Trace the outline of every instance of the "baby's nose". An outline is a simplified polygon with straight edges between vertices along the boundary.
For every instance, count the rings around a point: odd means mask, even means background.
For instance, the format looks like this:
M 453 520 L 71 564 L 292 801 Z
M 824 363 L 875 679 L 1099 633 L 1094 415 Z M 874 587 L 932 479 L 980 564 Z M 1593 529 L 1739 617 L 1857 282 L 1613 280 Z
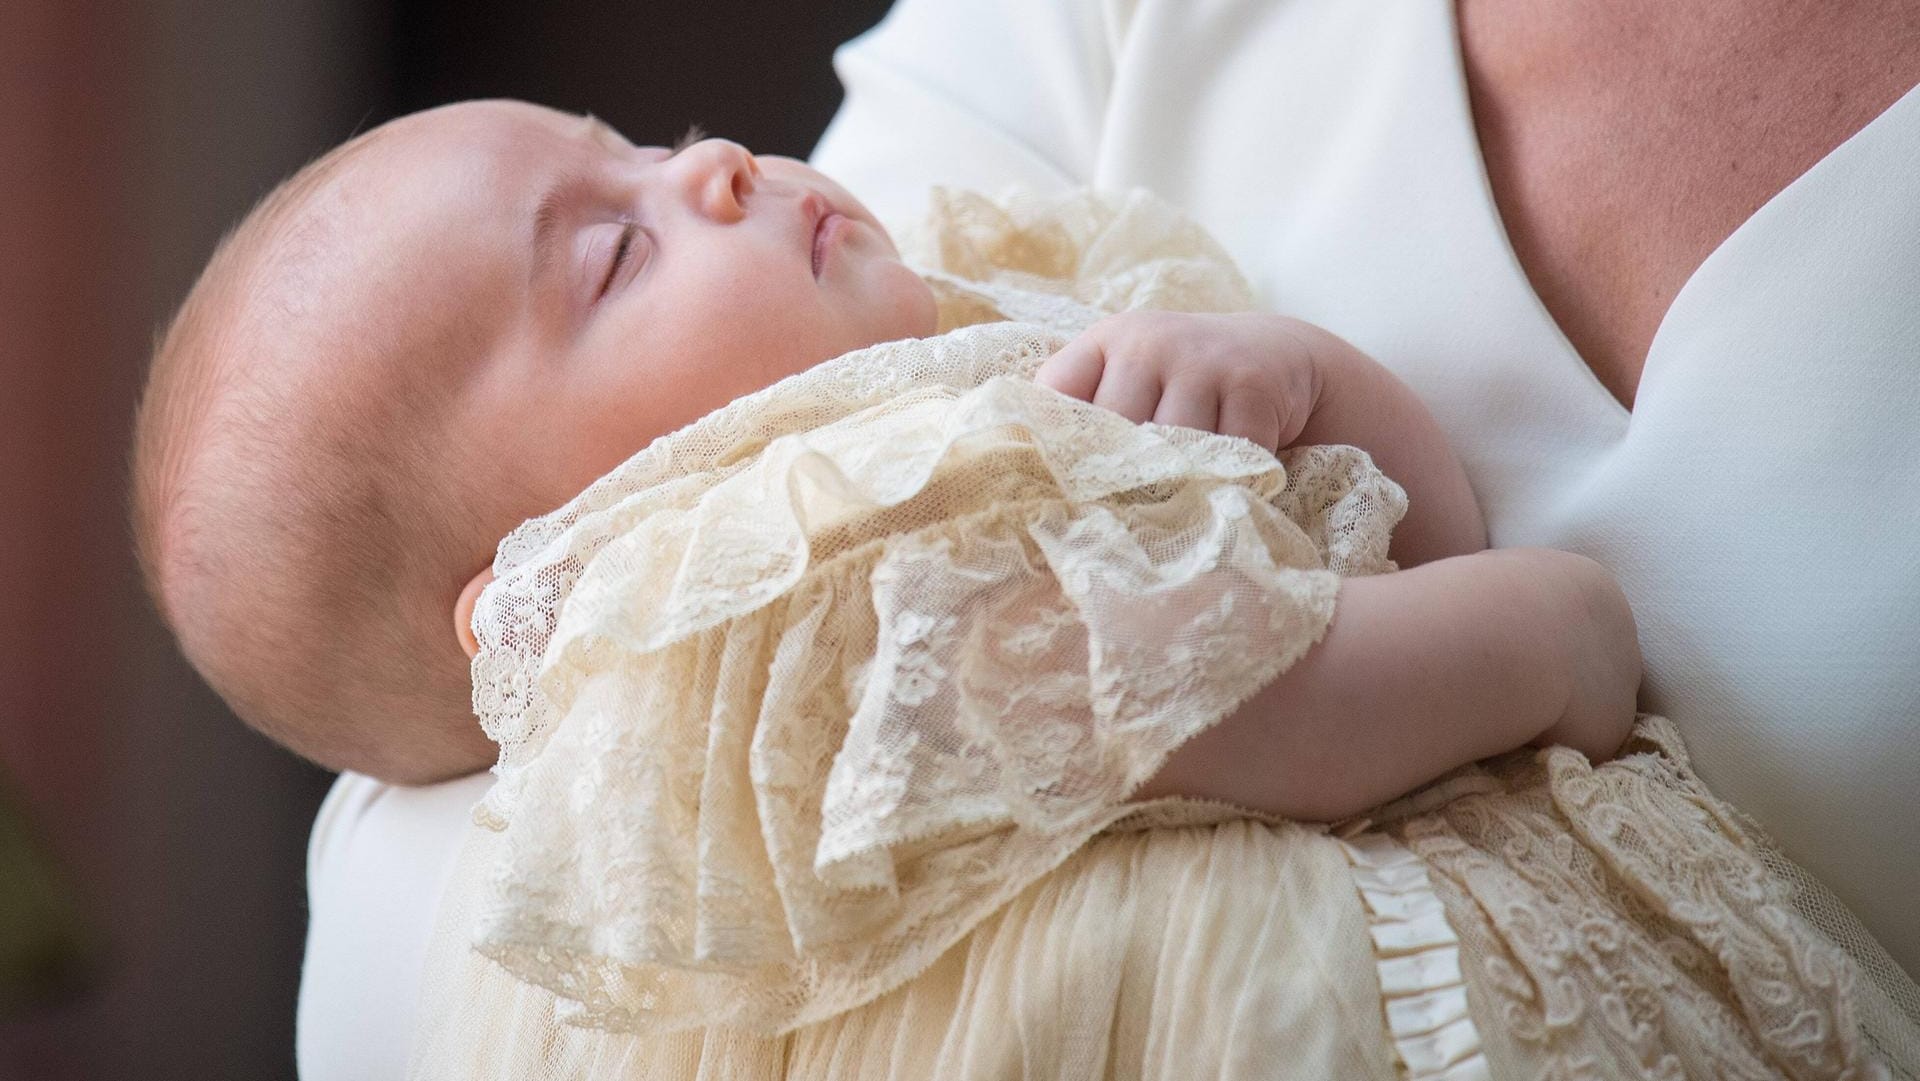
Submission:
M 737 221 L 744 216 L 746 203 L 760 174 L 759 166 L 753 155 L 743 147 L 729 140 L 715 138 L 701 141 L 681 151 L 673 162 L 683 171 L 687 193 L 696 208 L 710 218 L 725 223 Z

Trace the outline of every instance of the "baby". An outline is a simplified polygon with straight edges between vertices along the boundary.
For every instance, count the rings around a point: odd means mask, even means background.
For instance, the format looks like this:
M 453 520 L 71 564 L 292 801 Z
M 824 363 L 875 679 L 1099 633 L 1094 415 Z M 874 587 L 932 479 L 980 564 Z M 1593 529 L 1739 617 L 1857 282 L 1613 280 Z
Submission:
M 740 396 L 851 349 L 935 331 L 935 301 L 872 216 L 840 186 L 796 160 L 757 156 L 719 139 L 670 150 L 632 146 L 602 123 L 512 102 L 452 105 L 392 122 L 333 151 L 274 192 L 219 249 L 159 347 L 135 431 L 133 505 L 138 550 L 154 597 L 188 658 L 247 723 L 318 763 L 403 783 L 431 782 L 485 767 L 497 751 L 474 721 L 461 643 L 499 538 L 521 520 L 556 506 L 641 447 Z M 1596 564 L 1561 552 L 1493 552 L 1344 590 L 1342 626 L 1289 688 L 1297 701 L 1289 742 L 1250 760 L 1242 743 L 1267 737 L 1253 716 L 1196 744 L 1161 784 L 1268 809 L 1334 818 L 1370 805 L 1460 764 L 1549 734 L 1602 756 L 1618 745 L 1631 718 L 1639 661 L 1625 600 Z M 1335 337 L 1308 325 L 1265 315 L 1195 318 L 1141 314 L 1100 325 L 1041 369 L 1039 381 L 1129 416 L 1245 436 L 1274 450 L 1299 441 L 1358 444 L 1410 492 L 1412 510 L 1395 535 L 1393 554 L 1404 567 L 1484 548 L 1484 530 L 1463 475 L 1428 414 L 1402 385 Z M 1439 649 L 1459 673 L 1451 696 L 1379 679 L 1373 658 L 1394 650 L 1402 672 Z M 1466 630 L 1499 611 L 1509 632 L 1496 644 Z M 1314 761 L 1288 790 L 1271 763 Z M 1354 734 L 1358 710 L 1375 713 L 1379 727 Z M 1354 737 L 1394 755 L 1351 755 Z
M 870 215 L 840 187 L 796 161 L 756 158 L 734 144 L 709 139 L 676 152 L 632 146 L 600 122 L 513 103 L 476 103 L 404 118 L 344 145 L 281 186 L 220 248 L 160 345 L 138 422 L 134 454 L 134 513 L 139 549 L 154 596 L 188 657 L 247 723 L 320 764 L 416 784 L 484 767 L 494 751 L 474 721 L 451 611 L 500 538 L 521 520 L 559 504 L 651 439 L 780 377 L 860 345 L 932 332 L 934 302 Z
M 1055 726 L 1009 756 L 1153 764 L 1058 832 L 1043 820 L 1059 779 L 975 789 L 979 762 L 910 727 L 865 770 L 825 723 L 885 659 L 898 678 L 869 684 L 910 705 L 940 691 L 935 641 L 949 611 L 905 611 L 866 665 L 855 617 L 900 584 L 901 564 L 864 567 L 811 598 L 855 597 L 819 636 L 792 595 L 759 597 L 767 618 L 730 639 L 710 620 L 671 640 L 688 693 L 647 680 L 646 659 L 577 649 L 581 722 L 472 852 L 504 851 L 518 863 L 464 862 L 449 896 L 485 909 L 496 967 L 468 964 L 462 925 L 453 988 L 428 1000 L 446 1024 L 420 1062 L 449 1076 L 575 1076 L 566 1055 L 692 1064 L 706 1045 L 651 1044 L 693 1026 L 736 1026 L 768 1077 L 804 1073 L 786 1038 L 933 1054 L 956 1033 L 991 1042 L 1002 1025 L 953 1023 L 956 989 L 997 952 L 1023 958 L 1062 926 L 1068 889 L 1091 927 L 1126 918 L 1182 870 L 1127 885 L 1113 869 L 1145 866 L 1110 799 L 1189 796 L 1239 815 L 1328 822 L 1363 812 L 1470 762 L 1540 741 L 1573 747 L 1456 779 L 1387 809 L 1351 845 L 1317 829 L 1276 822 L 1243 838 L 1268 866 L 1318 867 L 1279 890 L 1342 934 L 1270 935 L 1257 891 L 1219 891 L 1179 920 L 1220 919 L 1217 957 L 1152 979 L 1188 984 L 1176 1003 L 1129 995 L 1141 1017 L 1023 1046 L 1082 1054 L 1188 1008 L 1205 1015 L 1238 951 L 1298 981 L 1301 1002 L 1389 999 L 1323 1025 L 1389 1073 L 1382 1032 L 1408 1067 L 1428 1053 L 1451 1077 L 1485 1075 L 1466 989 L 1493 1012 L 1488 1058 L 1532 1075 L 1606 1058 L 1656 1072 L 1742 1077 L 1804 1060 L 1803 1076 L 1847 1076 L 1862 1063 L 1842 959 L 1789 918 L 1781 892 L 1693 778 L 1664 721 L 1644 728 L 1619 768 L 1595 768 L 1627 739 L 1641 666 L 1630 612 L 1607 572 L 1582 557 L 1540 550 L 1489 551 L 1470 489 L 1430 415 L 1399 381 L 1330 333 L 1277 315 L 1128 311 L 1096 322 L 981 400 L 1036 418 L 1066 402 L 1156 454 L 1203 448 L 1226 467 L 1205 508 L 1248 507 L 1238 481 L 1278 504 L 1300 477 L 1378 479 L 1365 455 L 1309 454 L 1325 443 L 1360 446 L 1400 485 L 1371 523 L 1404 571 L 1344 578 L 1309 572 L 1283 677 L 1242 689 L 1194 737 L 1127 760 Z M 161 343 L 136 427 L 135 528 L 149 585 L 189 659 L 249 724 L 320 764 L 413 784 L 509 761 L 476 723 L 467 657 L 513 652 L 497 631 L 554 633 L 561 587 L 500 550 L 501 538 L 648 453 L 664 471 L 625 541 L 722 490 L 673 483 L 775 454 L 743 443 L 739 461 L 681 462 L 674 439 L 783 380 L 953 326 L 953 298 L 907 267 L 886 231 L 845 190 L 806 166 L 709 139 L 671 150 L 635 147 L 596 122 L 510 102 L 452 106 L 395 121 L 329 154 L 274 192 L 221 247 Z M 1071 604 L 967 649 L 1034 656 L 1057 627 L 1094 618 Z M 1164 831 L 1186 869 L 1232 863 L 1233 832 Z M 533 592 L 528 624 L 487 620 L 496 561 Z M 1370 962 L 1359 899 L 1366 900 L 1380 967 L 1320 966 L 1283 945 L 1322 938 Z M 967 718 L 988 727 L 1045 697 L 1046 687 L 983 681 L 1011 705 Z M 1211 635 L 1168 645 L 1243 674 L 1267 642 L 1254 633 L 1230 657 L 1207 657 Z M 888 463 L 926 448 L 841 441 L 836 462 Z M 681 583 L 614 567 L 615 604 Z M 854 809 L 852 840 L 833 850 L 823 802 Z M 1263 533 L 1217 565 L 1272 569 Z M 926 832 L 892 814 L 915 789 L 940 828 Z M 559 994 L 594 1031 L 566 1028 L 530 989 Z M 1107 615 L 1142 628 L 1180 608 L 1162 605 Z M 726 532 L 691 530 L 665 539 L 697 553 Z M 1017 228 L 991 239 L 1013 257 L 1037 256 Z M 1035 813 L 1009 813 L 980 793 L 1034 797 Z M 988 479 L 1016 448 L 996 444 L 973 464 Z M 762 708 L 755 695 L 803 683 L 807 693 Z M 1115 660 L 1080 644 L 1081 674 Z M 1259 630 L 1241 602 L 1211 612 Z M 505 1047 L 526 1069 L 478 1064 Z M 1292 549 L 1330 549 L 1337 524 Z M 652 613 L 630 602 L 616 618 L 643 625 Z M 1822 962 L 1782 978 L 1786 956 Z

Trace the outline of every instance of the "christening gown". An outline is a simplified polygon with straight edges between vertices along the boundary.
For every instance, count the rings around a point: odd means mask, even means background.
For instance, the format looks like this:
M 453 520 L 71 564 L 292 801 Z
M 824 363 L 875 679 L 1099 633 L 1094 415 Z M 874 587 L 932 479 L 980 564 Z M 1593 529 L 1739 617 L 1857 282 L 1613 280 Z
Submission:
M 1191 800 L 1128 801 L 1171 751 L 1286 670 L 1327 630 L 1341 576 L 1393 572 L 1387 545 L 1406 495 L 1354 447 L 1300 447 L 1276 456 L 1242 439 L 1128 420 L 1031 382 L 1042 360 L 1102 314 L 1139 308 L 1229 312 L 1249 307 L 1247 287 L 1217 244 L 1148 195 L 987 198 L 948 191 L 903 246 L 940 300 L 941 334 L 851 352 L 738 401 L 649 446 L 560 509 L 506 538 L 475 614 L 475 709 L 501 749 L 494 785 L 477 809 L 430 946 L 415 1078 L 1085 1078 L 1882 1077 L 1920 1064 L 1913 1000 L 1859 977 L 1850 958 L 1801 918 L 1763 840 L 1698 782 L 1671 723 L 1645 715 L 1619 758 L 1596 767 L 1570 749 L 1524 750 L 1465 769 L 1356 821 L 1323 828 Z

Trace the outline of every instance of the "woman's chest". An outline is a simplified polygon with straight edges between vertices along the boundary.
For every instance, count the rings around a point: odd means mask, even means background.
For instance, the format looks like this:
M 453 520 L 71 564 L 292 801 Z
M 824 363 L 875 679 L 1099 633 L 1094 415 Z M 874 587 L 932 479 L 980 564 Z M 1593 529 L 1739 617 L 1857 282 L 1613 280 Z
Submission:
M 1621 109 L 1653 116 L 1658 99 L 1684 103 L 1711 84 L 1705 60 L 1664 76 L 1653 59 L 1572 74 L 1558 84 L 1536 71 L 1505 72 L 1507 94 L 1524 82 L 1580 87 L 1590 100 L 1554 108 L 1525 105 L 1515 127 L 1525 148 L 1504 173 L 1489 169 L 1481 150 L 1452 0 L 1386 0 L 1366 5 L 1307 0 L 1274 8 L 1221 1 L 1212 21 L 1181 5 L 1147 5 L 1115 76 L 1094 182 L 1107 186 L 1146 185 L 1191 210 L 1232 252 L 1264 305 L 1331 328 L 1396 371 L 1421 395 L 1446 429 L 1504 543 L 1548 543 L 1593 496 L 1596 470 L 1620 479 L 1619 496 L 1659 483 L 1660 453 L 1619 472 L 1628 453 L 1656 447 L 1692 467 L 1786 458 L 1835 464 L 1861 449 L 1846 429 L 1873 430 L 1865 415 L 1893 402 L 1899 415 L 1919 400 L 1920 184 L 1920 42 L 1853 56 L 1863 75 L 1830 58 L 1839 37 L 1796 71 L 1820 106 L 1796 106 L 1771 122 L 1753 97 L 1786 98 L 1789 84 L 1765 64 L 1747 63 L 1739 86 L 1714 84 L 1719 104 L 1675 105 L 1656 139 L 1628 123 L 1609 134 L 1594 118 Z M 1591 366 L 1553 310 L 1575 304 L 1637 329 Z M 1503 187 L 1541 228 L 1531 267 L 1499 205 Z M 1638 407 L 1630 413 L 1604 380 L 1605 360 L 1632 371 Z M 1573 64 L 1580 54 L 1534 51 L 1531 64 Z M 1539 267 L 1559 268 L 1559 289 L 1536 288 Z M 1554 165 L 1553 139 L 1585 168 Z M 1550 135 L 1555 114 L 1580 132 Z M 1512 44 L 1499 63 L 1526 69 Z M 1648 84 L 1639 91 L 1603 89 L 1619 82 Z
M 1459 0 L 1458 27 L 1464 79 L 1491 192 L 1514 253 L 1541 302 L 1609 393 L 1629 409 L 1633 403 L 1649 348 L 1675 298 L 1703 261 L 1765 204 L 1820 162 L 1920 81 L 1920 6 L 1836 5 L 1788 13 L 1777 4 L 1730 3 L 1579 5 Z

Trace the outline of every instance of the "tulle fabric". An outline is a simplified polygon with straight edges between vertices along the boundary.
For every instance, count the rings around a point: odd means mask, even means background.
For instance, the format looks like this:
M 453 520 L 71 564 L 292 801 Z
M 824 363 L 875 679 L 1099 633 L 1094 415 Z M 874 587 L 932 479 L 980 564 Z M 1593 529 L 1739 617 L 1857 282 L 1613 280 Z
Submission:
M 417 1076 L 456 1078 L 657 1078 L 666 1081 L 869 1081 L 888 1078 L 1137 1079 L 1395 1078 L 1393 1054 L 1380 1037 L 1366 920 L 1348 880 L 1348 866 L 1334 844 L 1292 845 L 1302 827 L 1244 821 L 1103 833 L 948 950 L 914 980 L 870 1004 L 774 1038 L 722 1027 L 650 1037 L 579 1028 L 557 1021 L 552 996 L 473 959 L 472 953 L 436 945 L 435 958 L 460 966 L 458 978 L 430 969 L 428 987 L 461 990 L 459 1017 L 442 1033 L 486 1032 L 486 1039 L 445 1039 L 420 1048 Z M 475 865 L 488 859 L 489 834 L 464 854 Z M 1248 889 L 1248 882 L 1288 882 L 1286 889 Z

